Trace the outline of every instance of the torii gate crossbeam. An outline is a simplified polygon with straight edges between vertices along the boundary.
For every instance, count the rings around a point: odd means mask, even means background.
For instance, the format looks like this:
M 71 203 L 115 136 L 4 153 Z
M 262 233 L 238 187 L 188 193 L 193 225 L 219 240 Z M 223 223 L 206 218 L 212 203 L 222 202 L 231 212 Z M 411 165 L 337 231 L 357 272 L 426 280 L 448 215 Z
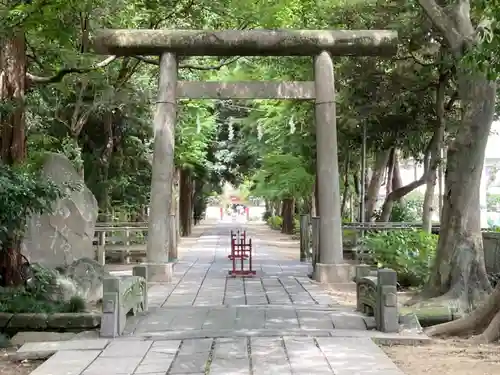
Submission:
M 181 98 L 204 99 L 221 99 L 225 98 L 254 99 L 266 98 L 315 100 L 317 153 L 318 196 L 320 212 L 319 260 L 316 264 L 315 279 L 321 282 L 332 283 L 349 281 L 352 274 L 350 265 L 343 262 L 336 120 L 334 74 L 332 56 L 393 56 L 397 51 L 397 32 L 384 30 L 258 30 L 102 30 L 96 33 L 94 40 L 95 49 L 98 53 L 117 56 L 160 55 L 159 91 L 154 120 L 154 153 L 152 173 L 150 215 L 147 254 L 149 280 L 170 280 L 172 271 L 168 258 L 168 244 L 172 235 L 169 224 L 172 200 L 172 183 L 174 171 L 175 124 L 177 100 Z M 314 82 L 178 82 L 178 56 L 314 56 Z

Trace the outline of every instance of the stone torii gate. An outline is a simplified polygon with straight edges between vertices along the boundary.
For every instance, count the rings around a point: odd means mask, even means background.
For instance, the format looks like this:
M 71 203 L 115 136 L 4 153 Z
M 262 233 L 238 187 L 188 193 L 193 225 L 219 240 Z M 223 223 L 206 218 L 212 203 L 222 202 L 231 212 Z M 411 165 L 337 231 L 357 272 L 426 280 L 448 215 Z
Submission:
M 319 260 L 316 265 L 315 279 L 326 283 L 345 282 L 350 278 L 349 266 L 343 262 L 338 162 L 334 76 L 332 56 L 391 56 L 397 52 L 397 33 L 393 31 L 377 30 L 370 31 L 316 30 L 235 30 L 214 31 L 204 30 L 156 30 L 137 29 L 133 30 L 102 30 L 97 33 L 93 44 L 99 54 L 123 56 L 154 55 L 160 56 L 159 92 L 154 120 L 154 151 L 152 174 L 149 230 L 147 252 L 148 272 L 150 280 L 171 280 L 172 265 L 168 262 L 169 220 L 172 201 L 172 179 L 174 172 L 174 134 L 176 119 L 176 103 L 178 98 L 201 99 L 292 99 L 315 100 L 315 109 L 317 153 L 318 196 L 320 212 Z M 314 82 L 233 82 L 229 83 L 178 81 L 178 56 L 314 56 Z

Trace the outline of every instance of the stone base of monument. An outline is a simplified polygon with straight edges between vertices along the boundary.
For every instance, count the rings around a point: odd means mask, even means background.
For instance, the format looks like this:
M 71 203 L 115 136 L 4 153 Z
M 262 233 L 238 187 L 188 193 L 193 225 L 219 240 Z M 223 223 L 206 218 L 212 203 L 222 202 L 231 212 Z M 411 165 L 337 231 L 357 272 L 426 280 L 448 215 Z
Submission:
M 328 264 L 316 263 L 314 272 L 313 277 L 315 281 L 326 284 L 336 284 L 347 283 L 351 282 L 355 274 L 355 270 L 353 265 L 345 263 L 343 264 Z
M 170 262 L 166 263 L 146 263 L 141 264 L 147 266 L 148 282 L 171 282 L 173 273 L 173 263 Z

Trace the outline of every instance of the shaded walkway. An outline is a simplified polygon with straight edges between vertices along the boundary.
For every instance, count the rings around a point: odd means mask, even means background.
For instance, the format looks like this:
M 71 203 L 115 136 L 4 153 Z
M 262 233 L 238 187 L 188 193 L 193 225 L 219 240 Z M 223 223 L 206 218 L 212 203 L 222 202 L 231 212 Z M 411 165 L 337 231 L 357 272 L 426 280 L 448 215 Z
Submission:
M 148 292 L 150 304 L 148 313 L 129 318 L 124 336 L 113 340 L 87 340 L 103 344 L 99 349 L 60 351 L 31 374 L 38 375 L 126 375 L 139 374 L 162 375 L 171 374 L 256 375 L 273 374 L 398 375 L 402 374 L 370 337 L 384 338 L 388 335 L 368 330 L 373 324 L 371 320 L 355 313 L 353 307 L 344 306 L 331 298 L 325 290 L 307 277 L 309 266 L 292 259 L 289 251 L 266 245 L 265 239 L 252 237 L 255 247 L 255 265 L 258 275 L 250 279 L 226 278 L 230 265 L 227 256 L 229 252 L 229 230 L 241 228 L 241 224 L 232 222 L 203 226 L 203 233 L 189 249 L 180 252 L 180 261 L 175 265 L 173 282 L 168 284 L 151 284 Z M 247 229 L 262 236 L 266 233 L 265 229 L 249 224 Z

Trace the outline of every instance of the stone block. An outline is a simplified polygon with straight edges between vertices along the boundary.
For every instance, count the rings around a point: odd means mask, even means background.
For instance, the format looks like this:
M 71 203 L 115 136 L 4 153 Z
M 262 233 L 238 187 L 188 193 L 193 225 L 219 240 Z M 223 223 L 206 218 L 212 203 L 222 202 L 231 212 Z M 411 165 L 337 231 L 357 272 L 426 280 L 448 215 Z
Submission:
M 147 266 L 147 273 L 149 282 L 172 282 L 173 268 L 173 263 L 146 263 L 143 265 Z
M 350 264 L 329 264 L 317 263 L 314 273 L 314 279 L 319 282 L 325 284 L 347 283 L 351 281 L 354 275 L 354 267 Z
M 34 342 L 26 343 L 19 348 L 16 352 L 9 356 L 10 359 L 18 361 L 27 360 L 42 360 L 47 358 L 57 352 L 66 351 L 80 351 L 99 350 L 99 352 L 108 344 L 108 340 L 97 339 L 99 340 L 75 340 L 44 342 Z
M 97 357 L 100 353 L 100 350 L 70 350 L 66 351 L 59 351 L 33 371 L 30 375 L 80 375 Z
M 47 327 L 50 329 L 62 329 L 76 331 L 80 331 L 85 330 L 94 329 L 99 327 L 101 323 L 101 314 L 95 313 L 90 313 L 57 313 L 48 315 L 47 320 Z
M 379 269 L 377 275 L 377 302 L 375 318 L 377 325 L 377 329 L 382 332 L 386 332 L 390 333 L 399 331 L 399 315 L 397 301 L 397 274 L 394 270 L 388 269 Z
M 123 277 L 109 277 L 103 280 L 103 312 L 101 322 L 100 332 L 102 337 L 115 337 L 121 335 L 125 329 L 127 316 L 130 312 L 134 315 L 140 311 L 144 311 L 145 305 L 147 298 L 147 283 L 144 278 L 136 276 L 127 276 Z
M 45 342 L 39 342 L 27 343 L 22 346 L 17 352 L 39 351 L 44 350 L 58 351 L 71 350 L 102 350 L 109 344 L 109 340 L 103 339 L 91 339 L 89 340 L 72 340 Z
M 99 356 L 81 375 L 105 375 L 103 374 L 112 375 L 131 375 L 138 366 L 142 359 L 142 357 L 133 357 L 125 355 L 119 358 L 112 358 Z
M 12 337 L 10 341 L 12 346 L 20 346 L 26 343 L 48 342 L 61 341 L 71 340 L 75 337 L 76 333 L 68 332 L 54 332 L 26 331 L 24 332 L 20 332 L 16 334 Z
M 150 348 L 153 342 L 152 341 L 130 340 L 120 340 L 111 342 L 102 353 L 100 357 L 110 357 L 115 358 L 116 361 L 119 361 L 119 358 L 130 357 L 144 357 Z
M 377 275 L 378 284 L 381 285 L 393 286 L 397 286 L 397 272 L 391 269 L 384 268 L 378 270 Z
M 0 313 L 0 331 L 3 331 L 7 326 L 10 321 L 14 315 L 15 314 L 9 313 Z
M 94 258 L 95 254 L 93 243 L 94 231 L 98 213 L 98 205 L 96 199 L 68 158 L 58 153 L 46 153 L 41 173 L 60 187 L 66 189 L 65 183 L 80 184 L 82 188 L 71 191 L 64 199 L 59 199 L 55 203 L 53 212 L 40 215 L 34 215 L 28 219 L 26 233 L 23 243 L 23 253 L 27 256 L 31 263 L 39 263 L 48 267 L 54 267 L 67 265 L 80 258 Z
M 356 281 L 362 278 L 370 275 L 371 270 L 371 266 L 367 265 L 359 265 L 355 267 L 355 280 L 353 281 Z
M 10 331 L 15 332 L 22 330 L 35 330 L 35 331 L 48 329 L 47 328 L 48 315 L 41 313 L 19 313 L 13 315 L 6 327 L 6 331 Z

